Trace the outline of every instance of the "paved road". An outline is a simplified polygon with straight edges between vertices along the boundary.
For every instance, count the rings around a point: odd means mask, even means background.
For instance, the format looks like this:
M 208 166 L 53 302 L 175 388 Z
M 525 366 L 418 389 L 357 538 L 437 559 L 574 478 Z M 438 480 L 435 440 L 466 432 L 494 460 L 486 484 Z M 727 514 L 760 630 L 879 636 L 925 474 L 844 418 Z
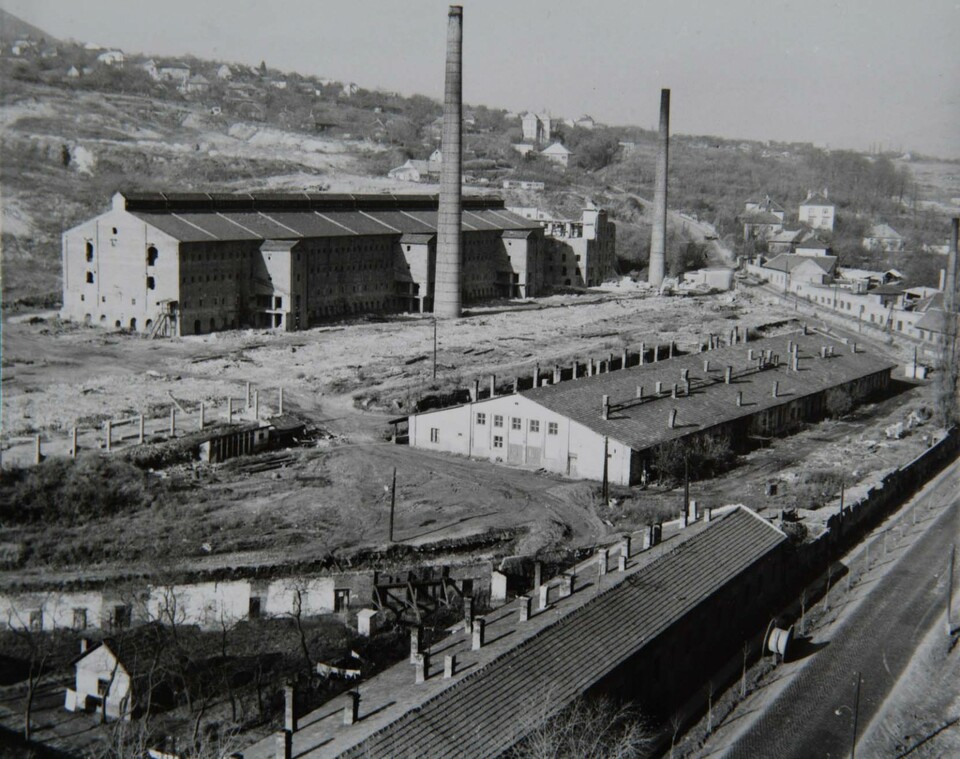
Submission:
M 723 755 L 730 758 L 776 757 L 806 759 L 847 757 L 850 753 L 856 671 L 862 672 L 859 715 L 859 726 L 861 731 L 875 714 L 926 633 L 945 608 L 945 570 L 949 548 L 960 536 L 960 462 L 954 462 L 945 476 L 940 478 L 918 499 L 918 507 L 936 507 L 935 516 L 924 531 L 833 636 L 826 647 L 818 651 L 761 717 Z

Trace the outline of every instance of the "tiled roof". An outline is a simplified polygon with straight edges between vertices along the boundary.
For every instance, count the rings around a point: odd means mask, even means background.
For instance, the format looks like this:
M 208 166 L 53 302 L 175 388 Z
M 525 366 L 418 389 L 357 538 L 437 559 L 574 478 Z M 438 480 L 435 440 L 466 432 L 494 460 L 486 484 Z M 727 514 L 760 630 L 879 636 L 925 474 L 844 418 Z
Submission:
M 777 256 L 764 264 L 764 268 L 780 271 L 792 271 L 807 262 L 812 262 L 828 274 L 832 273 L 836 266 L 837 261 L 837 257 L 833 256 L 805 256 L 794 254 L 788 254 L 784 253 Z M 817 248 L 824 249 L 819 245 L 801 245 L 797 248 L 805 247 L 809 249 Z
M 768 240 L 768 243 L 792 243 L 800 239 L 804 232 L 801 228 L 800 230 L 783 230 Z
M 366 196 L 315 194 L 188 194 L 132 193 L 124 195 L 127 210 L 148 224 L 183 242 L 228 241 L 271 239 L 293 239 L 363 235 L 436 234 L 438 196 L 370 195 Z M 463 198 L 462 228 L 465 232 L 510 230 L 529 231 L 539 229 L 539 224 L 506 211 L 500 198 Z
M 320 746 L 322 755 L 354 757 L 389 756 L 397 759 L 441 757 L 494 757 L 513 746 L 532 727 L 530 720 L 564 706 L 626 661 L 712 595 L 784 543 L 787 536 L 755 514 L 742 507 L 723 516 L 675 548 L 531 637 L 352 746 L 345 731 L 342 744 Z
M 784 222 L 781 219 L 772 213 L 755 211 L 741 215 L 742 223 L 747 224 L 781 224 Z
M 523 391 L 520 395 L 635 450 L 643 450 L 660 443 L 714 427 L 876 372 L 892 369 L 896 364 L 875 352 L 867 352 L 861 347 L 855 355 L 849 346 L 822 336 L 794 333 L 684 356 Z M 748 351 L 751 347 L 756 354 L 767 348 L 780 356 L 780 367 L 757 370 L 755 361 L 748 361 Z M 689 371 L 691 395 L 672 398 L 670 392 L 675 382 L 682 388 L 681 372 L 684 368 Z M 788 339 L 799 346 L 800 372 L 788 368 Z M 608 395 L 611 407 L 607 420 L 601 416 L 602 395 Z M 824 360 L 818 356 L 823 345 L 833 346 L 835 355 Z M 727 365 L 733 366 L 733 383 L 724 384 L 724 370 Z M 671 409 L 677 409 L 676 427 L 668 428 L 667 423 Z M 658 379 L 665 391 L 658 399 L 654 394 Z M 734 401 L 738 392 L 743 392 L 743 407 L 738 407 Z M 643 386 L 645 399 L 636 400 L 637 386 Z M 773 381 L 779 382 L 778 398 L 772 395 Z M 703 372 L 703 362 L 710 359 L 711 372 Z

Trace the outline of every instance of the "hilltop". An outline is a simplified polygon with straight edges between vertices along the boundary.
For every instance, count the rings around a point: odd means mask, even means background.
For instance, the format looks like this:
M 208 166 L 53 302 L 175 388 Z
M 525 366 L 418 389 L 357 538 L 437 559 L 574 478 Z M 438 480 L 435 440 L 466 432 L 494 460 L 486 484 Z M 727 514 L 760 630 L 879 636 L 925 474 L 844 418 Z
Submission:
M 56 38 L 39 28 L 0 8 L 0 42 L 11 43 L 21 39 L 43 40 L 48 44 L 54 44 L 58 42 Z
M 3 214 L 4 302 L 54 306 L 59 297 L 60 233 L 105 208 L 116 189 L 236 190 L 299 189 L 357 192 L 436 192 L 436 185 L 388 179 L 387 172 L 410 159 L 426 159 L 439 144 L 440 103 L 431 98 L 365 89 L 353 83 L 198 58 L 159 59 L 122 52 L 122 58 L 78 43 L 59 42 L 5 12 L 4 31 L 21 30 L 37 44 L 16 53 L 5 44 L 0 62 L 3 91 L 0 106 Z M 714 225 L 730 247 L 747 256 L 757 251 L 742 244 L 737 218 L 747 198 L 768 193 L 793 213 L 808 189 L 829 186 L 842 220 L 831 242 L 852 263 L 858 263 L 859 238 L 873 219 L 893 224 L 916 250 L 923 244 L 943 244 L 949 199 L 960 194 L 955 164 L 817 149 L 807 144 L 763 143 L 674 134 L 671 146 L 670 207 Z M 523 157 L 511 146 L 522 141 L 519 116 L 497 108 L 467 105 L 464 140 L 467 192 L 498 192 L 512 206 L 536 206 L 552 214 L 575 217 L 589 200 L 606 207 L 617 225 L 621 271 L 644 270 L 649 244 L 649 219 L 642 199 L 651 197 L 656 134 L 638 127 L 561 124 L 557 138 L 575 153 L 566 170 L 533 153 Z M 912 256 L 905 260 L 868 262 L 907 270 L 917 280 L 936 281 L 937 258 Z M 542 190 L 502 190 L 504 178 L 544 182 Z M 677 224 L 670 245 L 677 262 L 687 249 L 688 236 Z

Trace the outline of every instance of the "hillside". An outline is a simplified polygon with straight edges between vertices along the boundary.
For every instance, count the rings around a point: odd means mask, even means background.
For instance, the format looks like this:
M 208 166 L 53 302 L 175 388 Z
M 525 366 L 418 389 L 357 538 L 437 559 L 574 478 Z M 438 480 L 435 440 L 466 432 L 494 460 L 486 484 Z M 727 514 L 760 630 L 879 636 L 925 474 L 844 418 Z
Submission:
M 43 55 L 37 50 L 16 56 L 5 49 L 0 61 L 0 126 L 4 304 L 54 305 L 59 297 L 60 233 L 103 209 L 117 189 L 237 190 L 304 189 L 355 192 L 437 192 L 436 186 L 388 180 L 386 173 L 409 158 L 425 158 L 437 147 L 440 104 L 430 98 L 367 90 L 327 79 L 196 59 L 152 61 L 155 67 L 179 65 L 206 82 L 195 91 L 147 71 L 146 59 L 126 53 L 124 67 L 106 65 L 81 45 L 63 42 Z M 713 224 L 738 253 L 753 254 L 754 248 L 740 244 L 737 217 L 746 198 L 768 193 L 793 212 L 808 189 L 829 186 L 841 220 L 832 242 L 842 257 L 860 264 L 859 237 L 873 218 L 895 225 L 914 249 L 945 240 L 950 198 L 958 196 L 957 164 L 866 156 L 846 151 L 829 153 L 806 145 L 760 143 L 675 135 L 671 145 L 670 206 Z M 588 200 L 605 206 L 618 226 L 618 250 L 622 271 L 644 268 L 649 248 L 649 217 L 631 194 L 651 198 L 656 134 L 634 127 L 563 128 L 559 137 L 576 155 L 566 171 L 539 157 L 522 157 L 510 146 L 521 139 L 519 120 L 491 107 L 469 107 L 463 143 L 468 192 L 499 192 L 510 205 L 537 206 L 553 214 L 576 216 Z M 937 257 L 915 257 L 867 263 L 895 265 L 927 283 L 936 279 Z M 545 191 L 499 190 L 504 178 L 544 181 Z M 674 257 L 681 255 L 688 242 L 681 231 L 670 241 Z M 922 169 L 916 182 L 911 167 Z
M 0 7 L 0 42 L 7 44 L 17 40 L 27 38 L 37 40 L 43 40 L 48 44 L 54 44 L 58 42 L 56 38 L 41 29 L 26 22 Z

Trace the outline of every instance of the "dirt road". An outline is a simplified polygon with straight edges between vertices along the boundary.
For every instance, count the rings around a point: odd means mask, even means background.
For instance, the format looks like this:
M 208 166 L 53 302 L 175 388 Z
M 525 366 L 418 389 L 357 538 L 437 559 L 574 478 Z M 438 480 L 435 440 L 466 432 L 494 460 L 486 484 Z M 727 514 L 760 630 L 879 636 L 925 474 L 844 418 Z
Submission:
M 824 645 L 793 677 L 774 702 L 725 751 L 708 754 L 732 758 L 777 757 L 804 759 L 845 757 L 851 752 L 855 719 L 861 727 L 868 723 L 897 681 L 929 629 L 940 616 L 944 604 L 946 556 L 950 545 L 960 537 L 960 462 L 955 462 L 917 497 L 916 505 L 929 515 L 920 523 L 926 528 L 912 533 L 912 545 L 881 578 Z M 858 711 L 854 713 L 857 672 L 861 673 Z

